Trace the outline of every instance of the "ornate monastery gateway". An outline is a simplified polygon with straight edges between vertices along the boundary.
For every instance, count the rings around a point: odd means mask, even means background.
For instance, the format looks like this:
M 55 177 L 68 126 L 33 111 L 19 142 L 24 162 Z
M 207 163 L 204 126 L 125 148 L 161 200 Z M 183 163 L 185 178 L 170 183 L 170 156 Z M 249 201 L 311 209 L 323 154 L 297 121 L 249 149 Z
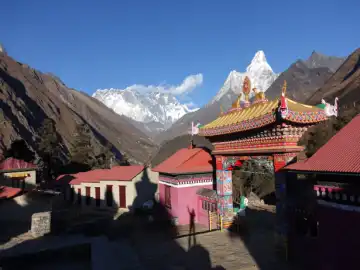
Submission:
M 276 180 L 276 193 L 279 203 L 277 207 L 281 208 L 281 195 L 286 188 L 284 181 L 276 172 L 283 167 L 301 151 L 303 147 L 296 145 L 303 134 L 310 126 L 325 120 L 328 118 L 324 109 L 299 103 L 286 97 L 286 91 L 287 85 L 285 80 L 282 90 L 280 98 L 272 101 L 267 100 L 264 93 L 254 88 L 252 90 L 255 96 L 251 103 L 250 100 L 251 82 L 247 76 L 244 80 L 242 92 L 227 112 L 222 112 L 218 118 L 206 125 L 200 128 L 199 135 L 205 136 L 210 140 L 214 147 L 213 153 L 216 158 L 216 173 L 218 200 L 218 208 L 219 214 L 226 218 L 233 218 L 232 185 L 232 176 L 231 167 L 240 165 L 242 160 L 262 156 L 273 160 Z M 281 209 L 276 209 L 280 215 Z

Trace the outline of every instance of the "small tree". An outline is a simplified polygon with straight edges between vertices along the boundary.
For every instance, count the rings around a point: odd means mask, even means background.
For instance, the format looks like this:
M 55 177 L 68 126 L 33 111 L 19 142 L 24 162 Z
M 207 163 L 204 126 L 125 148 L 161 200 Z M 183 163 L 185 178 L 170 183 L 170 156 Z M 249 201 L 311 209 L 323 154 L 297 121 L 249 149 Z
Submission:
M 76 128 L 74 136 L 73 145 L 71 151 L 71 162 L 79 164 L 89 165 L 87 166 L 93 167 L 95 159 L 94 157 L 94 153 L 91 141 L 92 137 L 91 135 L 91 131 L 88 125 L 86 124 L 81 124 L 76 127 Z
M 48 118 L 43 121 L 38 133 L 39 137 L 37 143 L 39 155 L 42 160 L 38 162 L 43 167 L 42 169 L 43 175 L 45 182 L 51 181 L 54 177 L 61 162 L 61 148 L 60 144 L 61 140 L 59 135 L 56 130 L 55 123 L 52 119 Z
M 239 170 L 235 170 L 233 175 L 234 199 L 235 203 L 239 199 L 239 195 L 243 195 L 248 197 L 252 191 L 260 198 L 272 193 L 275 189 L 275 180 L 274 176 L 273 165 L 271 161 L 265 160 L 257 160 L 251 159 L 243 162 L 243 163 Z
M 113 152 L 112 151 L 112 147 L 113 147 L 111 143 L 107 142 L 106 145 L 101 147 L 101 149 L 100 154 L 96 156 L 95 167 L 97 168 L 110 169 L 113 164 L 114 156 Z
M 4 157 L 6 158 L 11 157 L 28 162 L 33 162 L 35 159 L 35 153 L 32 151 L 24 140 L 20 139 L 21 140 L 15 140 L 11 145 L 6 151 Z
M 129 157 L 125 152 L 123 154 L 122 152 L 122 157 L 120 161 L 118 161 L 119 165 L 124 166 L 130 166 Z

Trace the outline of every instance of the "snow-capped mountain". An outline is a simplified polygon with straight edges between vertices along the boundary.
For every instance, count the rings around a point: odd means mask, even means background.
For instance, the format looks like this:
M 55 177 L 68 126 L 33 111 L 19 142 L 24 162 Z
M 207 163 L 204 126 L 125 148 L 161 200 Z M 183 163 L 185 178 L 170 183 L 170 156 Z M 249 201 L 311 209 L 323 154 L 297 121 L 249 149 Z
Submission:
M 133 89 L 127 89 L 123 90 L 110 88 L 111 89 L 98 89 L 92 96 L 100 101 L 119 115 L 124 115 L 136 121 L 146 124 L 151 124 L 152 127 L 156 127 L 158 131 L 166 129 L 172 125 L 176 121 L 184 115 L 190 112 L 196 111 L 198 109 L 191 109 L 185 104 L 181 104 L 172 94 L 155 91 L 151 92 L 141 93 Z M 149 129 L 153 129 L 147 125 L 145 126 Z
M 221 100 L 225 95 L 233 96 L 234 94 L 237 95 L 242 91 L 243 80 L 247 75 L 250 79 L 252 88 L 256 87 L 260 91 L 266 91 L 279 75 L 275 73 L 267 62 L 265 55 L 263 51 L 258 51 L 255 55 L 250 64 L 246 69 L 246 72 L 239 72 L 235 70 L 231 71 L 226 80 L 224 84 L 217 94 L 210 103 L 214 103 Z M 250 93 L 250 98 L 252 95 Z

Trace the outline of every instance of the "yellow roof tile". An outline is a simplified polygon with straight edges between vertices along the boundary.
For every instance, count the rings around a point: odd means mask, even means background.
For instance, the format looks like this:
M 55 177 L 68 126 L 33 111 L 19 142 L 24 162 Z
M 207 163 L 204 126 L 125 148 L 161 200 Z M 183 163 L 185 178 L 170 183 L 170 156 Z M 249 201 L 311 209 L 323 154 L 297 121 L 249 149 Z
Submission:
M 216 119 L 208 124 L 203 126 L 202 129 L 214 128 L 226 126 L 238 123 L 242 121 L 254 119 L 254 118 L 259 117 L 266 114 L 270 112 L 278 106 L 278 100 L 268 102 L 264 103 L 258 103 L 251 106 L 238 111 L 233 111 L 220 116 Z

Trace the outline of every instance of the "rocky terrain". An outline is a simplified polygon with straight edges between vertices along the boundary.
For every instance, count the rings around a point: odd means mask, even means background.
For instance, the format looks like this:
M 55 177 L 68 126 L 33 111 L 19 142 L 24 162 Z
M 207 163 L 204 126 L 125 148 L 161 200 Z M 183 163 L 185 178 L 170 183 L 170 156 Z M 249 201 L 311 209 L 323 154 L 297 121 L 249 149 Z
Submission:
M 314 51 L 307 60 L 298 60 L 294 63 L 290 65 L 288 69 L 281 73 L 280 75 L 269 88 L 266 93 L 267 99 L 275 99 L 279 97 L 284 80 L 287 80 L 287 96 L 295 101 L 306 103 L 307 99 L 318 89 L 324 85 L 324 84 L 340 66 L 345 59 L 336 57 L 328 56 L 315 52 Z
M 345 106 L 350 106 L 359 105 L 360 97 L 360 47 L 350 55 L 340 67 L 326 82 L 323 86 L 311 95 L 307 101 L 307 103 L 312 104 L 317 104 L 323 99 L 332 104 L 334 103 L 335 96 L 339 98 L 340 105 Z
M 35 141 L 38 135 L 37 131 L 45 118 L 50 118 L 55 121 L 57 130 L 63 141 L 65 155 L 68 155 L 74 131 L 77 124 L 86 123 L 90 126 L 92 130 L 94 149 L 110 141 L 118 155 L 126 154 L 132 163 L 146 162 L 155 148 L 153 141 L 136 127 L 131 119 L 118 115 L 99 101 L 82 92 L 77 91 L 68 87 L 58 78 L 51 74 L 43 73 L 13 59 L 3 50 L 0 55 L 0 134 L 5 148 L 14 140 L 20 138 L 24 139 L 30 147 L 36 150 Z

